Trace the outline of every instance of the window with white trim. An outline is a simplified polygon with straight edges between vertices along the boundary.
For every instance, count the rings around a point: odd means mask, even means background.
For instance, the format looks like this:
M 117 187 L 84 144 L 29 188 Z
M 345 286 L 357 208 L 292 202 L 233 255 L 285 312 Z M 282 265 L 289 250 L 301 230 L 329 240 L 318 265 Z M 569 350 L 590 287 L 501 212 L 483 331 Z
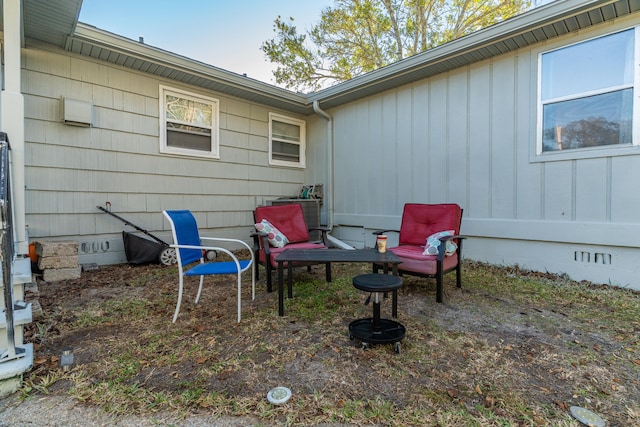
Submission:
M 219 158 L 219 100 L 164 86 L 160 86 L 160 151 L 164 153 L 214 158 Z
M 269 162 L 271 165 L 305 167 L 305 143 L 306 125 L 305 121 L 276 114 L 269 113 Z
M 591 150 L 617 150 L 632 147 L 638 139 L 634 131 L 633 114 L 635 105 L 634 92 L 637 76 L 636 63 L 637 54 L 636 29 L 632 28 L 540 54 L 539 118 L 537 155 L 556 155 L 569 151 L 578 158 L 581 153 Z

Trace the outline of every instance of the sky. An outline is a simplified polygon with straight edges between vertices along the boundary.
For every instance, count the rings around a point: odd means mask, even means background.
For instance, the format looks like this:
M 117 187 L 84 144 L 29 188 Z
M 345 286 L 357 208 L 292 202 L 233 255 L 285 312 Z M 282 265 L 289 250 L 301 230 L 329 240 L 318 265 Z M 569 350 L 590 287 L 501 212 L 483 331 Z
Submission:
M 239 74 L 246 74 L 251 78 L 273 84 L 272 71 L 275 67 L 266 59 L 260 48 L 262 43 L 274 37 L 273 24 L 278 15 L 286 19 L 292 16 L 299 33 L 305 32 L 320 20 L 322 10 L 334 4 L 332 0 L 83 0 L 79 21 L 136 41 L 143 36 L 145 44 L 165 50 Z

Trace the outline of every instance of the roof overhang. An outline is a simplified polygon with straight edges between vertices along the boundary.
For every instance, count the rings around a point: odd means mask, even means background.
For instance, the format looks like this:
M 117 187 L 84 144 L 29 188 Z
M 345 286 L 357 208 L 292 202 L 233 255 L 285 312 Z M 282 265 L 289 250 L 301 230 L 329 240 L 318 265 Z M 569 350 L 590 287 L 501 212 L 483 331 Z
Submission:
M 68 35 L 74 32 L 77 23 L 81 8 L 82 0 L 22 0 L 23 34 L 23 45 L 24 43 L 24 37 L 38 39 L 62 47 L 64 46 Z M 4 1 L 0 1 L 0 29 L 4 30 L 3 15 Z
M 68 37 L 65 49 L 69 51 L 160 77 L 203 88 L 224 94 L 302 114 L 309 114 L 313 111 L 308 104 L 305 95 L 296 93 L 200 62 L 136 41 L 78 22 L 75 33 Z
M 313 113 L 313 102 L 317 101 L 323 109 L 331 108 L 407 84 L 539 43 L 636 13 L 640 10 L 640 0 L 559 0 L 430 50 L 334 86 L 309 94 L 296 93 L 200 62 L 78 22 L 82 0 L 24 0 L 24 36 L 59 45 L 69 51 L 139 71 L 295 113 L 306 115 Z
M 315 93 L 308 94 L 308 101 L 319 101 L 323 108 L 330 108 L 406 84 L 433 76 L 558 37 L 638 12 L 640 8 L 640 0 L 617 0 L 601 1 L 568 0 L 554 2 L 422 53 Z

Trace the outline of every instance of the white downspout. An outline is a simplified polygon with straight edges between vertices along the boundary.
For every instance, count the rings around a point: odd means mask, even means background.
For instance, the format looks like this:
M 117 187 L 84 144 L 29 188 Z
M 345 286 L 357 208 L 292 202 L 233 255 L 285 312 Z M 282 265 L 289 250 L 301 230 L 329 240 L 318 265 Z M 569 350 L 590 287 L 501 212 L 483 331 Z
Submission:
M 328 113 L 321 109 L 317 100 L 313 100 L 313 108 L 316 113 L 327 120 L 327 190 L 326 192 L 328 197 L 325 198 L 327 204 L 328 216 L 328 225 L 329 233 L 333 230 L 334 222 L 334 191 L 333 168 L 333 119 Z M 332 244 L 343 249 L 356 249 L 351 246 L 328 234 L 327 237 Z
M 25 206 L 25 148 L 24 137 L 25 133 L 24 118 L 24 98 L 21 92 L 21 57 L 22 35 L 21 27 L 22 21 L 20 0 L 3 0 L 4 46 L 4 88 L 0 94 L 0 129 L 7 133 L 11 148 L 13 216 L 16 246 L 16 254 L 20 256 L 28 253 L 28 239 L 26 231 Z

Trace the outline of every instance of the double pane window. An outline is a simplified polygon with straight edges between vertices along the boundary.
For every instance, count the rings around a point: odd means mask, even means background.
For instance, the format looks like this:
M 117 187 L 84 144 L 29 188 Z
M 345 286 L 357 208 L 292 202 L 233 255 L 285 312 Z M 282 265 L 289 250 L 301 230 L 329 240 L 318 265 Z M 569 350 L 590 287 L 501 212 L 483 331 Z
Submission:
M 635 60 L 635 30 L 631 29 L 541 54 L 541 65 L 540 99 L 542 123 L 542 144 L 537 153 L 547 153 L 568 150 L 588 149 L 593 147 L 629 145 L 633 144 L 633 127 Z
M 274 114 L 270 114 L 270 164 L 276 165 L 305 167 L 305 156 L 304 152 L 305 148 L 305 122 L 300 120 L 295 119 Z
M 177 154 L 218 158 L 218 100 L 174 90 L 161 86 L 161 152 Z

